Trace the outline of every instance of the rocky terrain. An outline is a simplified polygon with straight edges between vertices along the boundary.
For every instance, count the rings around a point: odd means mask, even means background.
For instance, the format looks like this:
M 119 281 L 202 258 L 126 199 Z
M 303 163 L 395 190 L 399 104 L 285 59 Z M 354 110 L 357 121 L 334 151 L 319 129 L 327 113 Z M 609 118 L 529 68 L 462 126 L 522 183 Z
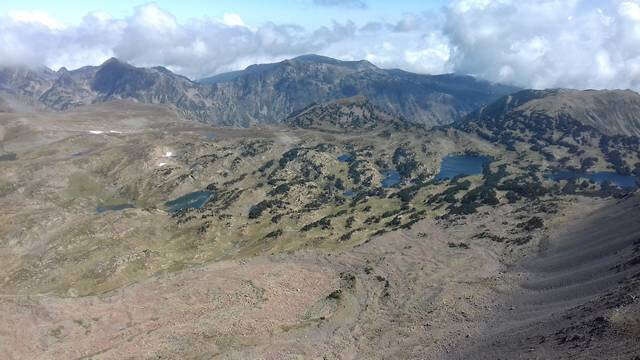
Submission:
M 168 105 L 180 112 L 182 116 L 210 124 L 240 126 L 281 122 L 292 112 L 316 103 L 358 95 L 367 96 L 372 102 L 386 111 L 431 126 L 450 123 L 478 107 L 516 90 L 512 87 L 481 81 L 468 76 L 444 75 L 433 76 L 413 74 L 397 70 L 382 70 L 365 61 L 345 62 L 320 56 L 308 55 L 274 64 L 254 65 L 243 71 L 222 74 L 196 82 L 174 73 L 163 67 L 138 68 L 112 58 L 99 66 L 89 66 L 69 71 L 65 67 L 56 72 L 49 69 L 0 68 L 0 92 L 25 98 L 49 109 L 63 110 L 91 104 L 123 99 L 143 103 Z
M 306 55 L 274 64 L 253 65 L 242 71 L 220 75 L 200 80 L 204 84 L 210 84 L 214 89 L 213 95 L 221 101 L 229 97 L 237 101 L 229 113 L 222 115 L 240 118 L 253 122 L 270 122 L 282 119 L 292 112 L 312 104 L 359 95 L 367 97 L 371 102 L 386 111 L 413 121 L 431 126 L 451 123 L 471 111 L 517 89 L 513 87 L 490 83 L 469 76 L 449 75 L 420 75 L 402 71 L 381 69 L 366 61 L 356 61 L 346 62 L 315 55 Z
M 56 72 L 44 67 L 40 68 L 35 68 L 3 67 L 0 71 L 0 79 L 1 89 L 6 93 L 37 99 L 50 87 L 57 77 Z
M 637 300 L 640 293 L 640 273 L 638 268 L 640 251 L 640 225 L 637 220 L 640 215 L 640 197 L 634 196 L 611 203 L 579 220 L 574 220 L 553 232 L 549 239 L 543 243 L 538 252 L 505 273 L 506 277 L 513 279 L 513 285 L 507 288 L 503 300 L 496 305 L 495 316 L 477 332 L 459 344 L 463 349 L 453 358 L 477 358 L 490 359 L 501 358 L 508 354 L 520 354 L 527 358 L 607 358 L 636 359 L 640 353 L 640 305 Z
M 635 358 L 640 352 L 638 306 L 638 210 L 637 180 L 640 158 L 639 139 L 633 135 L 609 134 L 598 128 L 618 118 L 601 117 L 598 127 L 572 114 L 531 109 L 527 93 L 516 94 L 517 101 L 501 99 L 449 126 L 433 128 L 400 116 L 365 95 L 312 103 L 284 116 L 281 123 L 244 128 L 214 127 L 195 121 L 175 105 L 147 104 L 156 100 L 94 102 L 57 111 L 43 110 L 22 100 L 31 98 L 25 91 L 8 98 L 12 112 L 0 112 L 0 319 L 7 326 L 0 333 L 0 357 L 9 359 L 228 358 L 237 359 L 348 358 Z M 442 176 L 451 156 L 467 161 L 482 161 L 477 170 Z M 164 69 L 138 69 L 112 61 L 117 71 L 140 71 L 154 80 L 163 77 Z M 105 88 L 120 89 L 113 94 L 136 94 L 138 90 L 109 77 Z M 174 82 L 150 82 L 156 86 L 205 86 L 178 79 Z M 236 81 L 247 74 L 236 73 L 212 82 Z M 33 85 L 32 92 L 48 91 Z M 605 174 L 605 181 L 591 175 Z
M 553 89 L 549 90 L 526 90 L 508 95 L 489 105 L 481 107 L 470 116 L 476 118 L 497 118 L 509 113 L 518 113 L 527 116 L 535 116 L 535 114 L 542 114 L 557 119 L 569 119 L 594 128 L 608 136 L 622 135 L 629 136 L 640 136 L 640 119 L 638 115 L 640 111 L 640 95 L 634 91 L 626 90 L 592 90 L 584 91 L 565 89 Z
M 162 67 L 146 68 L 137 68 L 112 58 L 99 66 L 87 66 L 72 71 L 62 68 L 56 72 L 46 68 L 35 69 L 5 68 L 0 72 L 0 89 L 7 94 L 29 99 L 50 109 L 64 110 L 92 104 L 124 99 L 141 103 L 169 105 L 191 118 L 205 120 L 209 118 L 211 108 L 215 105 L 204 95 L 208 90 L 184 77 L 174 74 Z

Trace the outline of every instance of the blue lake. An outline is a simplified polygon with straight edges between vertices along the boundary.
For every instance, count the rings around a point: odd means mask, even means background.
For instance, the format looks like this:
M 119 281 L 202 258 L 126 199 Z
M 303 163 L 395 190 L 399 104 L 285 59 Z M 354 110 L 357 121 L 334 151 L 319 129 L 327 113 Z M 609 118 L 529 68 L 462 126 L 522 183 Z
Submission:
M 448 155 L 442 159 L 439 173 L 436 175 L 435 180 L 442 180 L 451 179 L 457 176 L 466 176 L 482 174 L 484 166 L 492 161 L 492 157 L 486 156 L 460 155 Z
M 382 187 L 386 188 L 393 187 L 399 184 L 402 180 L 402 179 L 398 171 L 394 170 L 388 170 L 388 171 L 384 173 L 385 178 L 383 179 L 381 183 Z
M 587 173 L 574 171 L 565 170 L 556 172 L 549 175 L 549 178 L 555 181 L 583 178 L 591 180 L 597 183 L 601 184 L 607 181 L 611 182 L 613 184 L 622 188 L 628 188 L 632 189 L 638 187 L 638 179 L 633 176 L 629 176 L 621 175 L 615 172 L 591 172 Z
M 104 206 L 100 206 L 96 207 L 96 212 L 99 214 L 106 212 L 113 211 L 118 211 L 131 208 L 135 208 L 135 206 L 131 204 L 118 204 L 116 205 Z
M 352 190 L 348 190 L 343 192 L 343 195 L 347 197 L 351 197 L 355 195 L 354 191 Z
M 349 163 L 353 161 L 353 157 L 349 154 L 343 154 L 339 156 L 338 155 L 337 160 L 341 162 L 345 162 Z
M 194 208 L 198 209 L 205 205 L 211 198 L 215 194 L 211 191 L 205 191 L 198 191 L 187 194 L 176 199 L 171 201 L 166 202 L 165 204 L 169 209 L 170 212 L 175 213 L 187 209 Z

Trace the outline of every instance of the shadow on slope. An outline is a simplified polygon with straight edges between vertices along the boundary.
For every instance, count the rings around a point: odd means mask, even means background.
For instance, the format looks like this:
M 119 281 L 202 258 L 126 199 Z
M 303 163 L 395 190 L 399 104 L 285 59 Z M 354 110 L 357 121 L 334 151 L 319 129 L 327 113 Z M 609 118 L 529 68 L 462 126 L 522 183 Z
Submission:
M 640 195 L 624 199 L 597 211 L 585 218 L 568 226 L 553 238 L 535 257 L 525 260 L 513 275 L 518 278 L 519 285 L 505 297 L 483 334 L 464 343 L 465 351 L 456 355 L 466 358 L 608 358 L 637 359 L 640 354 L 640 236 Z

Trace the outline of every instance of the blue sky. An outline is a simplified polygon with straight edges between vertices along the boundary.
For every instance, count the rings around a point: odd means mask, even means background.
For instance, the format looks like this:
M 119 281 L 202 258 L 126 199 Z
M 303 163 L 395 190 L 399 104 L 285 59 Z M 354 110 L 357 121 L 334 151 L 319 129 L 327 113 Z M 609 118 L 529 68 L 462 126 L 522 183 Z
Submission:
M 445 0 L 397 0 L 393 1 L 375 0 L 368 0 L 364 8 L 347 4 L 343 6 L 319 6 L 312 0 L 241 0 L 217 0 L 213 1 L 193 0 L 167 0 L 149 1 L 113 0 L 96 2 L 79 0 L 50 1 L 44 0 L 3 0 L 0 4 L 0 14 L 6 14 L 10 11 L 20 10 L 33 11 L 43 11 L 59 21 L 69 25 L 79 23 L 83 16 L 92 11 L 104 11 L 119 19 L 132 15 L 135 7 L 153 3 L 173 14 L 181 23 L 191 19 L 206 16 L 221 18 L 226 14 L 237 14 L 249 25 L 257 26 L 266 22 L 293 23 L 309 28 L 314 28 L 337 21 L 342 22 L 350 20 L 360 24 L 378 20 L 397 21 L 405 13 L 416 13 L 439 8 L 445 4 Z

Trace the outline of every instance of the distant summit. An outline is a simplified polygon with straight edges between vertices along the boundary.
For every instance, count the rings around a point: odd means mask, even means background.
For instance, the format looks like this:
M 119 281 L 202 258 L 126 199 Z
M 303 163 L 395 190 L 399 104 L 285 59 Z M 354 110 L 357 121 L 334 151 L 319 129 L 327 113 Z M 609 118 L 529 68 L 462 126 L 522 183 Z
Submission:
M 310 54 L 304 55 L 289 59 L 276 63 L 250 65 L 244 70 L 229 72 L 216 75 L 198 80 L 201 84 L 214 84 L 234 80 L 246 74 L 264 74 L 279 68 L 288 67 L 303 67 L 313 65 L 328 65 L 353 70 L 362 70 L 369 69 L 371 70 L 380 69 L 368 61 L 364 60 L 358 61 L 343 61 L 319 55 Z
M 312 104 L 361 95 L 366 97 L 371 103 L 392 114 L 430 126 L 447 124 L 461 118 L 467 113 L 500 97 L 518 90 L 513 87 L 490 83 L 468 76 L 448 75 L 420 75 L 398 70 L 381 69 L 367 61 L 342 61 L 318 55 L 305 55 L 276 63 L 252 65 L 243 70 L 214 76 L 200 80 L 202 84 L 214 86 L 214 96 L 221 94 L 233 94 L 232 100 L 237 105 L 223 116 L 243 118 L 250 122 L 267 122 L 280 121 L 293 111 Z M 228 101 L 228 98 L 220 97 L 220 101 Z
M 48 90 L 37 99 L 52 109 L 63 110 L 89 104 L 118 100 L 126 100 L 136 102 L 154 104 L 162 104 L 176 108 L 187 117 L 206 122 L 212 105 L 203 96 L 202 86 L 184 77 L 174 74 L 164 68 L 142 68 L 133 66 L 112 57 L 98 66 L 89 66 L 74 70 L 61 73 L 57 79 L 51 83 Z

